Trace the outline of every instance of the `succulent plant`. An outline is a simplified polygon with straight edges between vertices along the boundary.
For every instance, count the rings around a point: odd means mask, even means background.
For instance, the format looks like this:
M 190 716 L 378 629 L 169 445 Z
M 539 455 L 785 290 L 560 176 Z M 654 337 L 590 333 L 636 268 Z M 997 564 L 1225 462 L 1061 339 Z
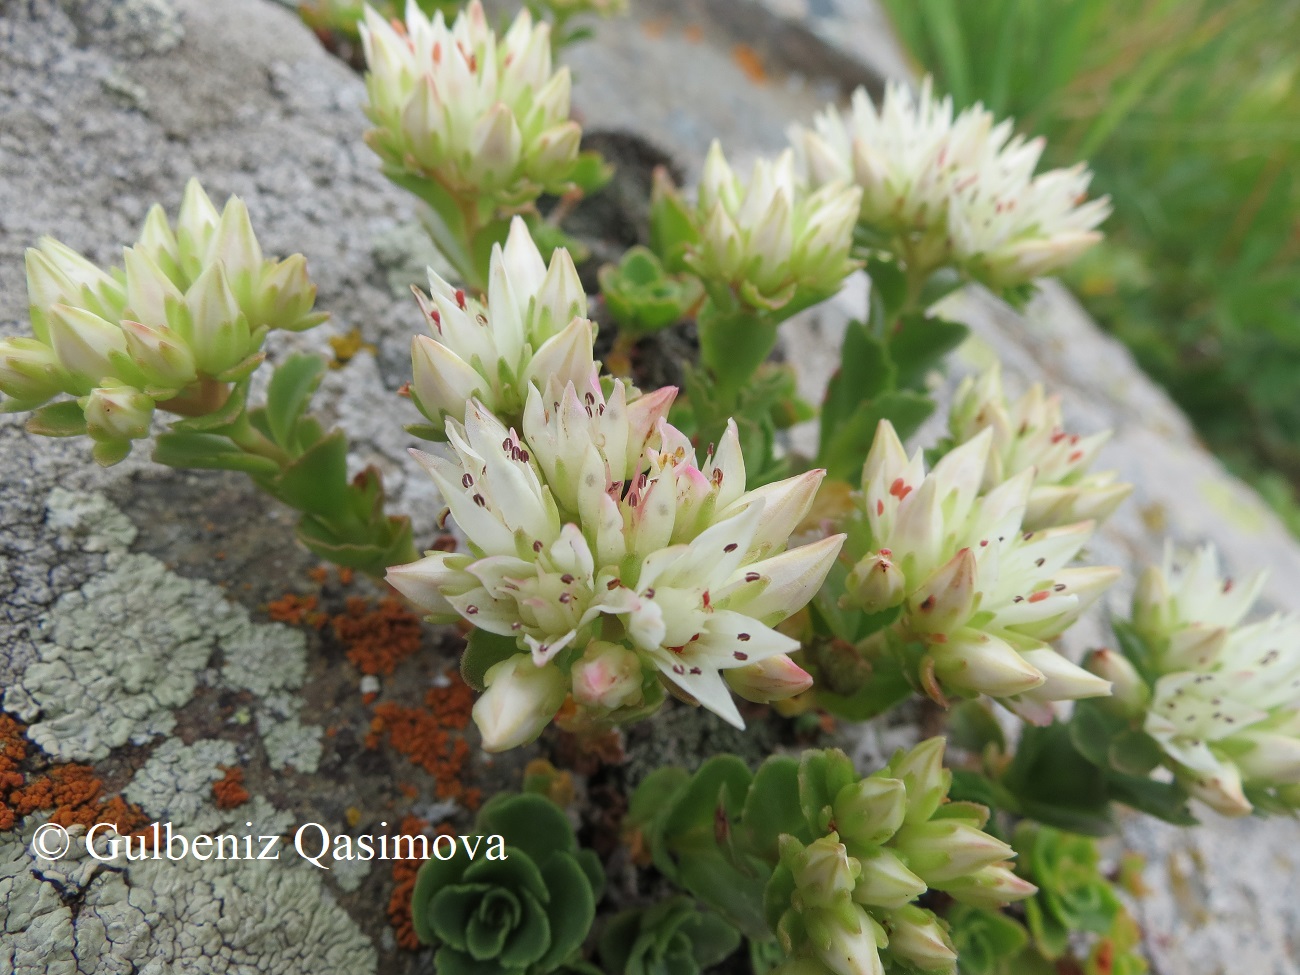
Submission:
M 473 859 L 462 846 L 450 860 L 430 859 L 420 869 L 412 899 L 413 923 L 420 941 L 437 947 L 435 962 L 440 975 L 548 975 L 576 962 L 591 927 L 605 878 L 594 852 L 579 848 L 572 829 L 562 811 L 542 795 L 527 793 L 518 795 L 498 794 L 481 809 L 475 826 L 479 836 L 504 836 L 505 854 L 496 860 L 486 855 Z
M 622 912 L 607 923 L 600 937 L 600 958 L 610 975 L 696 975 L 727 958 L 740 944 L 740 934 L 734 927 L 714 913 L 702 909 L 689 897 L 676 896 L 648 908 Z

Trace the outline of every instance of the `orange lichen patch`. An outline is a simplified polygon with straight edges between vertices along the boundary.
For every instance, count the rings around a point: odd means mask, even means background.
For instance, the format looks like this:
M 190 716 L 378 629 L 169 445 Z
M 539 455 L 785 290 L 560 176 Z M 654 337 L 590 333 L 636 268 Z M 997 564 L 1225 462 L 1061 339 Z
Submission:
M 662 19 L 650 19 L 642 22 L 641 27 L 644 33 L 649 37 L 653 39 L 660 39 L 665 36 L 667 29 L 667 22 Z
M 466 788 L 462 778 L 463 769 L 470 753 L 469 745 L 461 734 L 469 723 L 474 697 L 472 690 L 453 672 L 448 671 L 448 685 L 430 689 L 425 697 L 425 707 L 407 707 L 391 702 L 380 703 L 375 709 L 366 741 L 367 748 L 378 748 L 384 741 L 434 778 L 437 799 L 455 799 L 473 810 L 480 799 L 479 790 Z
M 746 76 L 752 81 L 759 84 L 765 83 L 768 79 L 767 72 L 757 51 L 748 44 L 738 43 L 732 47 L 732 59 Z
M 250 792 L 243 786 L 244 776 L 244 770 L 239 767 L 229 767 L 223 766 L 224 777 L 213 782 L 212 787 L 215 803 L 219 809 L 231 809 L 243 804 L 250 798 Z
M 338 568 L 338 577 L 340 584 L 346 587 L 352 585 L 354 578 L 354 570 L 347 566 Z
M 112 823 L 120 835 L 130 834 L 148 824 L 148 818 L 140 809 L 117 796 L 105 798 L 102 783 L 94 774 L 90 766 L 70 764 L 53 767 L 46 773 L 34 777 L 19 788 L 10 791 L 7 804 L 16 818 L 41 810 L 52 810 L 50 821 L 66 827 L 77 825 L 89 827 L 97 823 Z
M 346 612 L 332 617 L 334 634 L 347 646 L 347 658 L 365 675 L 391 675 L 399 663 L 418 649 L 421 642 L 421 620 L 396 599 L 386 597 L 376 606 L 362 597 L 349 597 L 346 604 Z
M 396 786 L 399 792 L 408 799 L 413 800 L 417 798 L 419 794 L 418 788 L 410 782 L 398 782 Z
M 704 32 L 701 26 L 692 24 L 686 27 L 683 32 L 683 37 L 688 43 L 696 44 L 701 43 L 704 37 Z
M 329 572 L 328 567 L 321 565 L 308 570 L 307 575 L 312 581 L 320 585 L 324 585 L 327 581 Z
M 316 595 L 301 596 L 293 593 L 289 593 L 268 603 L 266 609 L 271 620 L 296 626 L 309 625 L 319 630 L 326 623 L 327 616 L 318 610 L 319 601 Z
M 394 888 L 387 906 L 387 915 L 396 935 L 397 944 L 405 950 L 416 951 L 421 947 L 414 929 L 411 910 L 412 896 L 418 873 L 423 861 L 416 859 L 394 861 L 392 872 Z M 416 835 L 428 829 L 428 822 L 409 815 L 401 824 L 400 831 L 402 835 Z M 443 823 L 435 831 L 435 835 L 454 835 L 453 830 Z
M 22 788 L 24 780 L 19 768 L 27 753 L 27 741 L 23 734 L 24 727 L 8 715 L 0 712 L 0 832 L 12 829 L 16 821 L 16 813 L 10 802 L 11 791 Z

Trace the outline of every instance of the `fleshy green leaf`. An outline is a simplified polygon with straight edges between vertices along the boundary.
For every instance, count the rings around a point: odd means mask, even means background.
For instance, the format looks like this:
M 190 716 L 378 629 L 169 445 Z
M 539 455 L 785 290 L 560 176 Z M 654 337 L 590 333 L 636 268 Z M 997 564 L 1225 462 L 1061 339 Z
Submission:
M 267 421 L 274 441 L 287 449 L 292 448 L 292 435 L 313 394 L 319 385 L 326 369 L 326 362 L 317 355 L 294 355 L 287 359 L 274 370 L 267 391 L 266 409 Z
M 87 425 L 81 408 L 75 400 L 66 400 L 47 405 L 37 410 L 26 420 L 25 428 L 28 432 L 37 435 L 51 437 L 64 437 L 82 435 L 87 432 Z

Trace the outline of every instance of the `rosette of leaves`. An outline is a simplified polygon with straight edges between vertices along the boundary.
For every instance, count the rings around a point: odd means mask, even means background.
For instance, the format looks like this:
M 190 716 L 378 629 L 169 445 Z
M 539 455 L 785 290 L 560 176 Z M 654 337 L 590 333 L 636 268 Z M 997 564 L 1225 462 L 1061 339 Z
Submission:
M 701 911 L 689 897 L 677 896 L 648 908 L 622 912 L 608 923 L 601 934 L 599 948 L 601 961 L 610 975 L 695 975 L 720 962 L 735 951 L 740 941 L 739 931 L 711 911 Z
M 497 795 L 482 808 L 475 829 L 480 836 L 500 835 L 505 838 L 506 854 L 502 859 L 472 858 L 462 846 L 450 860 L 429 859 L 420 869 L 412 899 L 413 926 L 421 941 L 438 947 L 435 962 L 439 975 L 546 975 L 560 971 L 585 971 L 578 954 L 594 920 L 595 906 L 603 888 L 603 873 L 595 853 L 580 848 L 563 811 L 541 795 Z
M 627 251 L 617 265 L 609 264 L 600 269 L 599 278 L 601 292 L 610 315 L 620 328 L 637 335 L 658 331 L 683 319 L 703 298 L 703 288 L 698 279 L 686 274 L 670 275 L 655 254 L 645 247 L 637 246 Z
M 1038 969 L 1026 966 L 1021 956 L 1029 942 L 1029 935 L 1024 926 L 1003 912 L 956 903 L 946 916 L 951 938 L 958 954 L 958 970 L 961 975 L 1038 975 Z M 1055 975 L 1054 969 L 1048 965 L 1041 975 Z
M 1038 893 L 1025 903 L 1026 919 L 1036 947 L 1046 958 L 1054 960 L 1067 954 L 1071 932 L 1085 931 L 1101 934 L 1109 933 L 1124 910 L 1111 884 L 1099 870 L 1100 856 L 1093 839 L 1025 821 L 1017 827 L 1013 842 L 1020 855 L 1019 870 L 1039 887 Z

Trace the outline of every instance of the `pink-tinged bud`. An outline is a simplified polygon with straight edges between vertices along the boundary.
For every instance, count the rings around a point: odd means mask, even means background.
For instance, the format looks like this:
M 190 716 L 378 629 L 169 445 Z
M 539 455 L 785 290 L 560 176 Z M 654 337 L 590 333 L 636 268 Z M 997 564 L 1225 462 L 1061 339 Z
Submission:
M 995 698 L 1011 697 L 1040 686 L 1047 680 L 1042 673 L 1030 664 L 1010 645 L 1001 639 L 985 633 L 963 632 L 945 644 L 931 644 L 930 654 L 934 662 L 936 675 L 946 687 L 968 694 L 983 693 Z
M 903 907 L 890 915 L 889 942 L 888 947 L 891 954 L 898 956 L 910 963 L 918 970 L 926 972 L 952 972 L 957 960 L 957 953 L 948 935 L 935 916 L 929 911 L 916 907 Z
M 733 691 L 742 698 L 757 703 L 769 703 L 788 699 L 806 691 L 813 685 L 813 678 L 783 653 L 745 666 L 725 670 L 722 675 Z
M 187 184 L 182 200 L 177 222 L 176 235 L 181 256 L 182 269 L 188 277 L 195 277 L 203 267 L 208 248 L 220 222 L 220 215 L 196 178 L 191 178 Z
M 129 354 L 150 385 L 179 390 L 190 384 L 197 378 L 194 357 L 187 344 L 165 327 L 152 328 L 141 323 L 127 320 L 120 323 Z
M 126 386 L 95 388 L 87 399 L 84 409 L 88 432 L 92 438 L 98 441 L 128 441 L 148 437 L 155 401 L 137 390 Z
M 892 845 L 905 857 L 908 867 L 920 876 L 932 887 L 942 887 L 946 883 L 975 873 L 985 867 L 1007 860 L 1015 855 L 1011 847 L 969 823 L 960 820 L 936 819 L 925 823 L 908 824 L 895 837 Z
M 185 294 L 190 321 L 189 341 L 199 371 L 209 375 L 218 375 L 236 365 L 252 351 L 249 325 L 220 264 L 210 264 Z
M 928 579 L 908 598 L 908 623 L 914 631 L 924 634 L 946 634 L 964 624 L 970 617 L 977 603 L 976 580 L 977 567 L 974 555 L 969 548 L 963 548 Z
M 859 561 L 849 575 L 845 585 L 849 601 L 868 613 L 879 613 L 899 605 L 906 597 L 906 577 L 893 561 L 889 550 L 884 550 L 866 556 Z
M 834 820 L 841 838 L 850 846 L 874 847 L 888 840 L 902 826 L 907 808 L 907 792 L 903 781 L 877 774 L 847 785 L 836 795 L 833 805 Z
M 1008 903 L 1026 899 L 1039 891 L 1036 886 L 1015 874 L 1008 865 L 991 865 L 951 883 L 944 884 L 942 889 L 960 902 L 981 907 L 996 908 Z
M 1106 702 L 1108 707 L 1127 718 L 1136 718 L 1145 712 L 1151 698 L 1151 691 L 1131 663 L 1121 654 L 1113 650 L 1103 648 L 1091 652 L 1083 663 L 1086 669 L 1111 685 L 1110 701 Z
M 594 641 L 586 647 L 582 657 L 572 666 L 571 677 L 573 698 L 581 705 L 608 711 L 640 703 L 642 696 L 642 671 L 640 659 L 636 653 L 619 645 L 602 641 Z
M 920 896 L 927 890 L 927 884 L 907 867 L 897 854 L 886 848 L 881 848 L 860 858 L 862 873 L 853 892 L 853 899 L 860 904 L 889 909 L 899 908 Z M 842 820 L 837 818 L 837 825 L 842 825 Z
M 549 665 L 538 668 L 527 654 L 519 654 L 489 668 L 484 678 L 486 689 L 472 709 L 473 719 L 482 737 L 483 748 L 490 752 L 504 751 L 534 741 L 563 704 L 567 691 L 566 680 L 558 668 Z

